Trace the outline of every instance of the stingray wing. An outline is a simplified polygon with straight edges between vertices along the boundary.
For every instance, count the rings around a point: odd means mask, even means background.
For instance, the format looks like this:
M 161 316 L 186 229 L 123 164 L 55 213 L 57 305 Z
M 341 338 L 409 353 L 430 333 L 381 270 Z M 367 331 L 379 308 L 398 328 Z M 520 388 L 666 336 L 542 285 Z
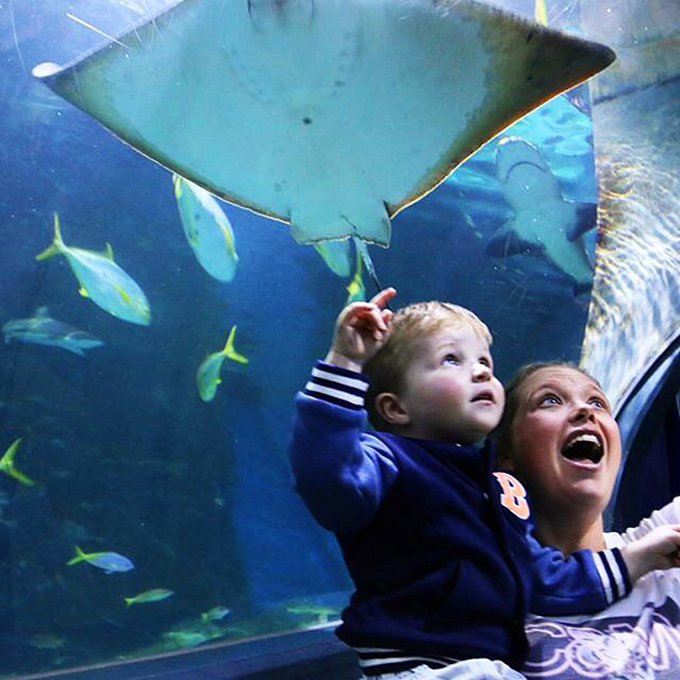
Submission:
M 291 224 L 292 235 L 300 242 L 355 236 L 383 245 L 389 245 L 390 217 L 437 186 L 462 161 L 502 129 L 549 98 L 600 71 L 615 59 L 609 48 L 551 30 L 469 0 L 186 0 L 65 68 L 42 63 L 34 71 L 51 89 L 93 116 L 138 151 L 228 201 Z

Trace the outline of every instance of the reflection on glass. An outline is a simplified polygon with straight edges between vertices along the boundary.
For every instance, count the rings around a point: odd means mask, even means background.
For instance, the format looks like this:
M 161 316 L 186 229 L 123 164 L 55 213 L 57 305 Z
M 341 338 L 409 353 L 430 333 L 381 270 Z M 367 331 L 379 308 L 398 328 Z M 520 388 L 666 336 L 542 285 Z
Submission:
M 592 82 L 596 104 L 593 111 L 598 180 L 600 187 L 600 238 L 597 251 L 597 271 L 582 358 L 584 366 L 598 378 L 614 403 L 620 401 L 637 377 L 664 349 L 677 332 L 680 307 L 680 249 L 680 208 L 677 166 L 679 144 L 678 121 L 680 58 L 680 20 L 675 3 L 662 0 L 645 3 L 621 0 L 611 3 L 604 14 L 583 8 L 584 26 L 590 35 L 609 35 L 619 59 L 602 78 Z

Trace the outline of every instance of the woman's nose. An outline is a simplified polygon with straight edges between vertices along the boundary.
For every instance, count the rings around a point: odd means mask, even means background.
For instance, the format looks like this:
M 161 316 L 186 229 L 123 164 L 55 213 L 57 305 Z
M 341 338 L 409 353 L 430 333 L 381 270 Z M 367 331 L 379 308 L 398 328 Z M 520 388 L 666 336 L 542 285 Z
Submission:
M 580 420 L 585 420 L 590 419 L 593 415 L 594 411 L 591 405 L 585 402 L 575 406 L 571 416 L 571 420 L 577 422 Z

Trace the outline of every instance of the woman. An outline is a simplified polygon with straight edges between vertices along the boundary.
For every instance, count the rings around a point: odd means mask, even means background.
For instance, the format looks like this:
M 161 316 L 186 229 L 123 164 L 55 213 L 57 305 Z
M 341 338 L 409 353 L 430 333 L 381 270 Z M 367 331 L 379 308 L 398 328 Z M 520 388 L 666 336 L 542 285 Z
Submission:
M 623 534 L 604 533 L 602 514 L 610 499 L 621 460 L 621 447 L 619 430 L 603 391 L 595 380 L 575 367 L 561 363 L 530 365 L 520 370 L 507 387 L 506 411 L 498 431 L 498 452 L 500 465 L 511 471 L 525 484 L 530 496 L 536 537 L 545 544 L 557 547 L 566 555 L 581 549 L 599 550 L 623 545 L 660 525 L 680 522 L 680 498 Z M 527 623 L 527 633 L 532 648 L 522 672 L 529 678 L 590 679 L 667 680 L 680 678 L 680 569 L 651 572 L 637 582 L 631 595 L 598 614 L 558 619 L 531 617 Z

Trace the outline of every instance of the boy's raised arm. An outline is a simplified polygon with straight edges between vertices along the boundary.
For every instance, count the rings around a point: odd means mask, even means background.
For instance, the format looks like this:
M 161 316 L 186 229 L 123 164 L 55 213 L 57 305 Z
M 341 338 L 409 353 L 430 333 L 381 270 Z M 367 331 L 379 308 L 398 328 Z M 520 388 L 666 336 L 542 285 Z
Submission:
M 342 310 L 336 321 L 332 345 L 325 359 L 327 363 L 358 372 L 362 371 L 364 365 L 386 341 L 389 335 L 392 311 L 383 307 L 396 295 L 396 289 L 388 288 L 381 291 L 368 302 L 356 302 L 349 305 Z
M 352 303 L 343 309 L 336 320 L 333 342 L 324 362 L 318 362 L 304 391 L 297 394 L 295 415 L 289 449 L 289 455 L 296 489 L 319 524 L 327 529 L 340 533 L 356 530 L 370 521 L 397 473 L 391 452 L 381 440 L 363 432 L 366 425 L 366 413 L 364 409 L 364 394 L 368 386 L 367 378 L 362 375 L 363 366 L 387 340 L 390 331 L 392 312 L 383 308 L 396 293 L 392 287 L 379 292 L 370 302 Z

